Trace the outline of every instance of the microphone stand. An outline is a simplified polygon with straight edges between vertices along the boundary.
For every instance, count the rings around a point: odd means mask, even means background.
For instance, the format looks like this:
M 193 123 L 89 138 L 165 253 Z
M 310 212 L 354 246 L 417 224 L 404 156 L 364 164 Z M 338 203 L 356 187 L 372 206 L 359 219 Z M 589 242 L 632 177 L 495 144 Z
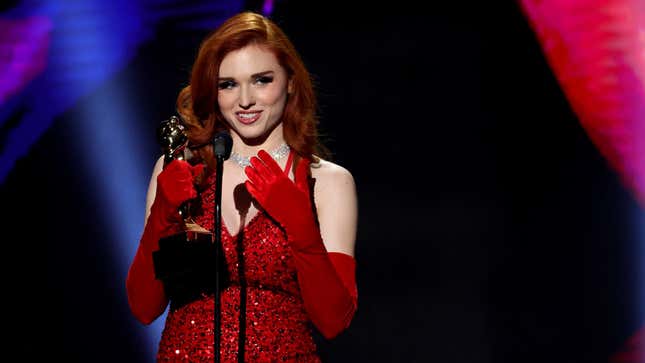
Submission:
M 222 190 L 223 168 L 224 156 L 217 154 L 216 169 L 215 204 L 214 226 L 215 240 L 215 260 L 218 264 L 220 260 L 219 252 L 220 254 L 221 238 L 221 198 Z M 219 363 L 220 361 L 221 320 L 220 295 L 220 283 L 219 268 L 216 268 L 215 289 L 214 303 L 215 307 L 214 316 L 214 338 L 215 336 L 214 348 L 215 362 Z
M 223 251 L 221 240 L 221 206 L 223 167 L 224 160 L 229 158 L 232 148 L 232 139 L 230 135 L 227 131 L 222 131 L 215 135 L 213 142 L 213 150 L 216 157 L 215 203 L 214 224 L 215 262 L 217 265 L 215 271 L 214 314 L 214 358 L 216 363 L 220 362 L 221 319 L 221 313 L 220 290 L 221 286 L 220 277 L 220 268 L 225 268 L 225 263 L 220 265 L 220 262 L 225 260 L 225 256 L 220 256 L 221 251 Z

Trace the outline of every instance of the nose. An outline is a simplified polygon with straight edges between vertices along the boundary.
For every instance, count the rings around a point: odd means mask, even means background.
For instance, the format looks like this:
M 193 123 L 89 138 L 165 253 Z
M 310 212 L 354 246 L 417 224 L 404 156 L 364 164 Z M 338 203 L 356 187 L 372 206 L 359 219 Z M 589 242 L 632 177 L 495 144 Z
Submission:
M 255 104 L 255 96 L 254 98 L 253 90 L 247 85 L 243 85 L 240 89 L 239 106 L 244 109 L 248 109 Z

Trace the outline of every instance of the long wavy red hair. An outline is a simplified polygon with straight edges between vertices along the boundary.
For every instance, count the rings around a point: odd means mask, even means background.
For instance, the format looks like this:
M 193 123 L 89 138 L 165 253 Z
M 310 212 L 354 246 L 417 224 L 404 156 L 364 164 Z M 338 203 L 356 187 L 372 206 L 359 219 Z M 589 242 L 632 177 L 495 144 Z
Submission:
M 282 118 L 285 142 L 301 157 L 313 160 L 316 155 L 329 156 L 326 150 L 320 143 L 318 134 L 317 101 L 311 78 L 299 54 L 284 32 L 271 20 L 259 14 L 251 12 L 242 12 L 230 18 L 223 23 L 202 42 L 196 59 L 193 65 L 190 84 L 182 89 L 177 99 L 177 108 L 185 123 L 188 135 L 192 143 L 201 144 L 208 141 L 214 133 L 229 128 L 219 109 L 217 100 L 219 68 L 223 58 L 230 52 L 240 49 L 250 44 L 257 44 L 274 53 L 278 61 L 286 71 L 292 82 L 292 92 L 289 94 Z

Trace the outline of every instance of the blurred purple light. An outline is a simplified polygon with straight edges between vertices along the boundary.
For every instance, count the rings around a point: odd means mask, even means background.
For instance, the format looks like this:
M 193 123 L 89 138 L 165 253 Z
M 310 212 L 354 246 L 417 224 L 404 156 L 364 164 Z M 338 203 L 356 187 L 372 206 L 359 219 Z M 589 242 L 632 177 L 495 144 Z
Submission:
M 47 63 L 47 58 L 51 35 L 52 23 L 49 18 L 41 16 L 34 16 L 23 19 L 0 19 L 0 26 L 3 30 L 0 34 L 0 105 L 6 102 L 9 97 L 24 89 L 26 85 L 44 70 Z
M 78 161 L 95 185 L 86 186 L 93 189 L 97 214 L 91 218 L 102 218 L 110 228 L 111 240 L 117 241 L 110 252 L 111 263 L 121 272 L 113 278 L 124 282 L 128 265 L 135 252 L 142 229 L 146 190 L 153 165 L 146 166 L 139 144 L 148 140 L 149 135 L 135 125 L 144 124 L 139 105 L 145 101 L 145 90 L 139 90 L 134 83 L 124 84 L 118 91 L 105 94 L 98 99 L 86 96 L 97 91 L 133 60 L 139 48 L 153 38 L 160 24 L 172 24 L 173 28 L 211 30 L 226 18 L 242 9 L 242 1 L 118 0 L 90 0 L 63 2 L 55 0 L 25 0 L 16 7 L 2 14 L 0 37 L 0 184 L 4 181 L 16 162 L 25 155 L 61 114 L 74 107 L 83 110 L 83 115 L 74 129 L 78 134 L 71 148 L 80 156 Z M 143 335 L 148 343 L 143 349 L 153 361 L 164 320 L 163 316 L 150 326 L 142 326 L 132 318 L 131 336 Z
M 272 0 L 265 0 L 263 3 L 262 11 L 265 16 L 270 16 L 272 13 L 274 6 L 274 1 Z

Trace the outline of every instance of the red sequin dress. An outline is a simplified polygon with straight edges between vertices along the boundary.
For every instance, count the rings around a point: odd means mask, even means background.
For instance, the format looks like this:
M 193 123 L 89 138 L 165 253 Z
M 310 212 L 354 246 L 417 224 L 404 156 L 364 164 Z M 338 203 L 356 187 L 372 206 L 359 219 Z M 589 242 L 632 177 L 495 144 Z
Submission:
M 259 211 L 238 235 L 232 236 L 222 222 L 222 242 L 232 284 L 221 292 L 221 362 L 320 362 L 310 329 L 309 320 L 304 308 L 297 280 L 296 269 L 284 231 L 263 212 Z M 211 294 L 175 309 L 171 306 L 162 335 L 157 358 L 161 362 L 213 362 L 214 333 L 214 300 Z M 214 189 L 210 187 L 201 195 L 203 215 L 195 217 L 197 223 L 213 231 Z M 209 184 L 215 183 L 213 174 Z M 243 354 L 244 360 L 238 358 L 239 353 Z

